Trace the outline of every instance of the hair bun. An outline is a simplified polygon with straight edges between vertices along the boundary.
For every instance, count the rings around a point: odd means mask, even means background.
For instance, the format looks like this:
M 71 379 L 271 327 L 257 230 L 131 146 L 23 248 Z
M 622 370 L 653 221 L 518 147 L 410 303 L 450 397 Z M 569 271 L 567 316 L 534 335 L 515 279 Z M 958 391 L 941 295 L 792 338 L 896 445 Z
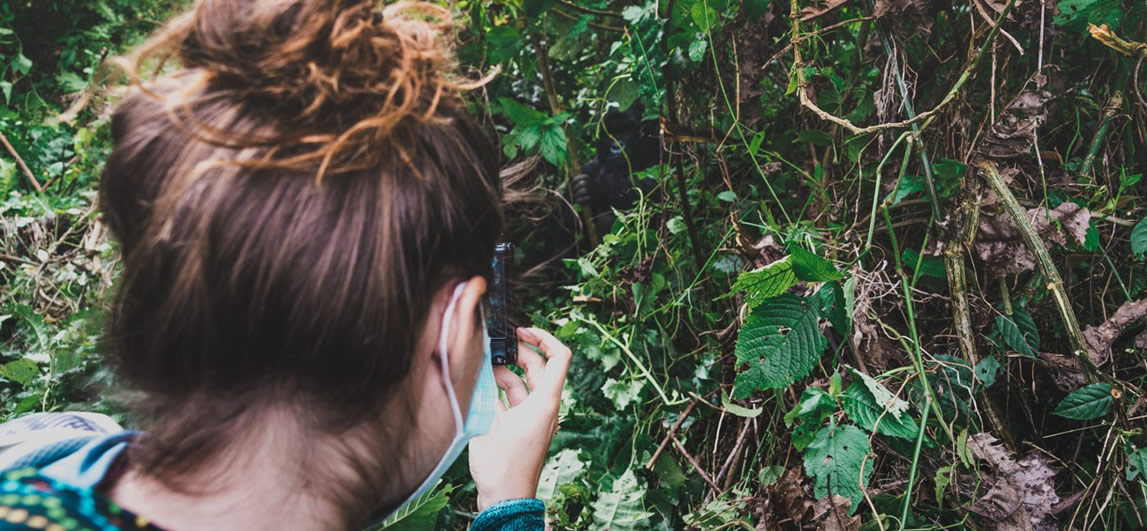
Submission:
M 458 99 L 460 91 L 474 85 L 458 81 L 452 51 L 445 33 L 455 26 L 449 9 L 425 2 L 400 2 L 380 8 L 374 0 L 198 0 L 189 13 L 179 16 L 137 53 L 136 66 L 150 56 L 176 57 L 184 68 L 203 71 L 206 85 L 199 97 L 226 95 L 273 116 L 280 130 L 280 138 L 264 139 L 259 143 L 281 145 L 284 138 L 305 138 L 306 149 L 288 148 L 292 154 L 305 153 L 302 158 L 320 160 L 320 175 L 332 165 L 356 159 L 356 167 L 371 161 L 363 160 L 403 122 L 432 120 L 438 107 Z

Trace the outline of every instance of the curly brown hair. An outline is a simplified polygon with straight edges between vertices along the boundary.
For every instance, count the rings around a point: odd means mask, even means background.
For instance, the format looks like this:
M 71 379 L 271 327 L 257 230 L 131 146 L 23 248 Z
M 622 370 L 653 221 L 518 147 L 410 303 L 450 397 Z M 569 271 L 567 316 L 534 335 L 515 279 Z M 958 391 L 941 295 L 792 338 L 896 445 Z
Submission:
M 180 475 L 224 454 L 243 430 L 243 420 L 271 403 L 303 411 L 313 427 L 334 435 L 378 416 L 381 409 L 402 401 L 405 412 L 415 410 L 399 390 L 410 369 L 414 348 L 437 292 L 461 277 L 489 274 L 493 248 L 503 226 L 496 146 L 469 115 L 461 92 L 474 83 L 457 76 L 449 44 L 450 11 L 432 4 L 402 2 L 379 9 L 375 2 L 354 0 L 197 0 L 188 12 L 173 20 L 132 56 L 121 60 L 136 88 L 120 104 L 113 119 L 114 147 L 102 177 L 100 199 L 104 215 L 121 244 L 124 272 L 108 327 L 109 356 L 127 385 L 144 397 L 134 403 L 149 432 L 130 457 L 143 471 L 174 486 Z M 157 78 L 144 82 L 135 75 L 144 65 L 155 66 Z M 402 452 L 399 430 L 390 429 L 390 453 Z M 381 477 L 369 478 L 382 491 Z

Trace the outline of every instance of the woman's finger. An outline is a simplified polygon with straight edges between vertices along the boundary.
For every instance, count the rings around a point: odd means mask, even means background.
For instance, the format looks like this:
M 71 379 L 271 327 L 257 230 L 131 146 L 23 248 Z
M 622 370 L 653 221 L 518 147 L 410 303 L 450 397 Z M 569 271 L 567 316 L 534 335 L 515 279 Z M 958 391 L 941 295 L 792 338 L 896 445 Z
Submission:
M 511 408 L 516 406 L 523 401 L 529 396 L 525 383 L 519 376 L 508 369 L 504 367 L 494 367 L 494 372 L 495 380 L 498 386 L 505 391 L 507 399 Z
M 546 357 L 545 372 L 541 379 L 530 378 L 532 387 L 534 391 L 542 390 L 555 400 L 560 401 L 563 386 L 572 356 L 571 350 L 549 333 L 538 328 L 518 329 L 518 337 L 528 344 L 537 346 Z M 521 350 L 518 357 L 521 358 Z
M 525 342 L 519 342 L 519 345 L 516 364 L 524 370 L 527 383 L 530 392 L 534 391 L 542 380 L 546 369 L 546 360 L 531 348 Z

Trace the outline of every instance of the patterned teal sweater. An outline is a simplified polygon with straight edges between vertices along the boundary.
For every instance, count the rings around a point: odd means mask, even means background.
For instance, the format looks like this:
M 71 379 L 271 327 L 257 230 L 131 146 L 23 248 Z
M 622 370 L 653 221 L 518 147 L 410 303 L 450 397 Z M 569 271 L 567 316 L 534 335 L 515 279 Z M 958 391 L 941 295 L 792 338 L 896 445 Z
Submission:
M 125 431 L 107 416 L 85 413 L 54 413 L 31 415 L 0 425 L 0 531 L 37 529 L 55 531 L 88 529 L 106 531 L 138 530 L 161 531 L 154 524 L 118 506 L 99 493 L 101 483 L 118 474 L 123 462 L 116 459 L 139 433 Z M 536 499 L 518 499 L 499 502 L 480 513 L 470 528 L 477 531 L 531 531 L 544 529 L 544 503 Z

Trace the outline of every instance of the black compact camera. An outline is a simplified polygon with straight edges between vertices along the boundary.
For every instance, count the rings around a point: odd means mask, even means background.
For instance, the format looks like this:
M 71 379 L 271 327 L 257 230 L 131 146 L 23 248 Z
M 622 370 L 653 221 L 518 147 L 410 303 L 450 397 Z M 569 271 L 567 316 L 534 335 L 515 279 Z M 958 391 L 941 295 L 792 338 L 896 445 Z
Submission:
M 512 365 L 516 363 L 518 344 L 515 330 L 509 323 L 510 298 L 509 279 L 512 271 L 513 249 L 511 243 L 498 243 L 495 248 L 493 263 L 493 281 L 488 293 L 489 311 L 487 315 L 487 328 L 491 343 L 493 365 Z

